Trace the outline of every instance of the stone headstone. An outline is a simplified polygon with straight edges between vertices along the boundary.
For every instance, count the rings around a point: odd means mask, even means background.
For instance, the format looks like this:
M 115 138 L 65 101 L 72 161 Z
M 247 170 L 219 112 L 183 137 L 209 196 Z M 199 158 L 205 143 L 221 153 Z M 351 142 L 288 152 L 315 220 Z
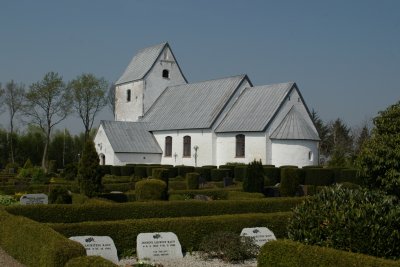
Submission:
M 20 199 L 20 203 L 23 205 L 43 204 L 48 204 L 48 196 L 45 194 L 24 194 L 26 195 L 22 195 Z
M 69 239 L 80 243 L 85 247 L 87 256 L 100 256 L 116 264 L 120 261 L 118 259 L 117 250 L 113 241 L 109 236 L 74 236 L 69 238 Z
M 136 249 L 139 260 L 142 260 L 146 258 L 152 261 L 175 259 L 183 258 L 182 250 L 181 245 L 177 237 L 174 233 L 170 232 L 162 232 L 158 233 L 140 233 L 137 237 L 137 249 Z
M 263 245 L 267 242 L 271 241 L 272 240 L 276 240 L 274 233 L 267 228 L 265 227 L 258 227 L 254 228 L 244 228 L 241 233 L 240 235 L 243 236 L 255 238 L 254 239 L 255 244 L 256 244 L 261 247 Z

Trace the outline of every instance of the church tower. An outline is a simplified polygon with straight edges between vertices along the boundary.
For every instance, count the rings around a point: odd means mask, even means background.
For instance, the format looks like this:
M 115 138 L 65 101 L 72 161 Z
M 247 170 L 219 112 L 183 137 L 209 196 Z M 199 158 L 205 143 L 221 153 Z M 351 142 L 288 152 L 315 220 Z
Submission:
M 168 43 L 164 43 L 143 49 L 135 55 L 122 75 L 117 81 L 115 85 L 115 121 L 136 121 L 146 113 L 157 99 L 167 87 L 187 83 L 186 79 L 183 74 Z

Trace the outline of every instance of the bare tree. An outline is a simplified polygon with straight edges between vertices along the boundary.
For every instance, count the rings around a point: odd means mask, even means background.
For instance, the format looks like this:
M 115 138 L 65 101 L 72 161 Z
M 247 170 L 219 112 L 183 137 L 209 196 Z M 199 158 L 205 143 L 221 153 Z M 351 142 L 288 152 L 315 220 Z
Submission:
M 107 103 L 107 94 L 108 82 L 103 78 L 97 78 L 92 74 L 82 74 L 73 80 L 69 83 L 68 87 L 72 89 L 73 101 L 73 105 L 76 112 L 77 112 L 83 123 L 85 128 L 85 138 L 88 137 L 93 125 L 95 117 L 98 113 Z
M 111 84 L 111 85 L 108 92 L 107 99 L 107 104 L 113 115 L 114 118 L 115 116 L 115 88 L 116 88 L 115 84 Z
M 14 126 L 14 120 L 16 116 L 23 108 L 25 101 L 25 86 L 22 84 L 17 84 L 12 80 L 6 84 L 4 91 L 4 102 L 7 108 L 9 113 L 10 135 L 10 151 L 12 164 L 15 160 L 14 157 L 14 146 L 13 142 Z
M 42 168 L 47 169 L 46 164 L 52 128 L 66 118 L 70 114 L 71 99 L 70 95 L 65 89 L 65 85 L 60 74 L 53 72 L 46 73 L 42 80 L 32 84 L 29 91 L 26 96 L 27 104 L 26 108 L 24 109 L 24 113 L 32 119 L 31 122 L 39 126 L 45 135 L 46 140 L 42 158 Z
M 0 82 L 0 102 L 1 102 L 5 101 L 3 100 L 4 96 L 4 89 L 2 89 L 2 85 Z M 0 111 L 1 113 L 4 107 L 1 105 L 0 107 Z

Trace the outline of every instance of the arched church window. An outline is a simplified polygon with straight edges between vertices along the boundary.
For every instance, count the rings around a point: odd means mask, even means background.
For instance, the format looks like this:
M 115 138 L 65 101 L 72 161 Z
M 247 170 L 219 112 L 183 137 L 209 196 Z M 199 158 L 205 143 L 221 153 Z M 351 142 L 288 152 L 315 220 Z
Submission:
M 191 137 L 189 136 L 184 136 L 183 141 L 183 157 L 191 157 Z
M 127 102 L 130 102 L 131 100 L 131 91 L 129 88 L 127 91 Z
M 245 155 L 245 135 L 241 134 L 237 134 L 239 135 L 236 135 L 236 157 L 244 157 Z
M 308 156 L 309 160 L 312 161 L 313 159 L 313 155 L 312 151 L 309 151 Z
M 172 138 L 171 136 L 167 136 L 166 138 L 165 136 L 165 157 L 171 157 L 172 155 Z
M 162 77 L 165 78 L 169 78 L 169 70 L 165 69 L 164 69 L 162 73 Z

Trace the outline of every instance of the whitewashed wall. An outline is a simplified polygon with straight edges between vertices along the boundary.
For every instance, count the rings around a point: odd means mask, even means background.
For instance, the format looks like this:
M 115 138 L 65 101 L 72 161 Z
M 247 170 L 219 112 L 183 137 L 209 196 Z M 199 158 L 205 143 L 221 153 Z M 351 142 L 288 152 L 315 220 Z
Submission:
M 159 57 L 156 61 L 153 67 L 149 72 L 144 79 L 145 86 L 144 87 L 144 113 L 148 112 L 147 111 L 156 100 L 167 87 L 181 84 L 185 84 L 186 82 L 181 72 L 173 55 L 167 46 L 162 52 Z M 169 78 L 163 78 L 162 73 L 164 69 L 169 70 Z
M 144 84 L 142 80 L 132 82 L 116 86 L 115 95 L 115 121 L 137 121 L 138 117 L 143 115 L 143 88 Z M 127 90 L 131 90 L 131 101 L 127 102 Z
M 142 164 L 160 164 L 161 162 L 161 154 L 141 153 L 115 153 L 114 162 L 113 166 L 114 165 L 125 165 L 129 163 Z
M 250 133 L 244 132 L 242 133 L 218 133 L 216 139 L 216 165 L 223 165 L 229 162 L 233 162 L 248 163 L 254 160 L 261 160 L 264 165 L 266 161 L 266 138 L 265 133 L 261 132 L 252 132 Z M 245 134 L 245 157 L 236 157 L 236 134 Z
M 161 160 L 161 164 L 182 165 L 188 165 L 195 166 L 194 150 L 194 146 L 198 146 L 197 166 L 209 165 L 213 165 L 213 150 L 212 146 L 213 140 L 213 135 L 210 130 L 184 130 L 162 131 L 157 131 L 153 132 L 154 135 L 161 148 L 163 151 L 163 155 Z M 187 135 L 191 137 L 191 157 L 183 157 L 183 137 Z M 165 137 L 170 136 L 172 137 L 172 157 L 165 157 Z M 177 155 L 176 159 L 174 156 L 175 152 Z
M 278 167 L 284 165 L 295 165 L 301 167 L 303 166 L 316 165 L 318 164 L 318 142 L 309 140 L 272 140 L 272 158 L 271 163 Z M 309 159 L 309 152 L 311 152 L 311 159 Z
M 102 153 L 105 157 L 105 165 L 114 165 L 114 152 L 110 143 L 105 133 L 102 125 L 100 125 L 100 126 L 94 139 L 94 140 L 96 151 L 98 154 L 100 159 L 100 156 Z

